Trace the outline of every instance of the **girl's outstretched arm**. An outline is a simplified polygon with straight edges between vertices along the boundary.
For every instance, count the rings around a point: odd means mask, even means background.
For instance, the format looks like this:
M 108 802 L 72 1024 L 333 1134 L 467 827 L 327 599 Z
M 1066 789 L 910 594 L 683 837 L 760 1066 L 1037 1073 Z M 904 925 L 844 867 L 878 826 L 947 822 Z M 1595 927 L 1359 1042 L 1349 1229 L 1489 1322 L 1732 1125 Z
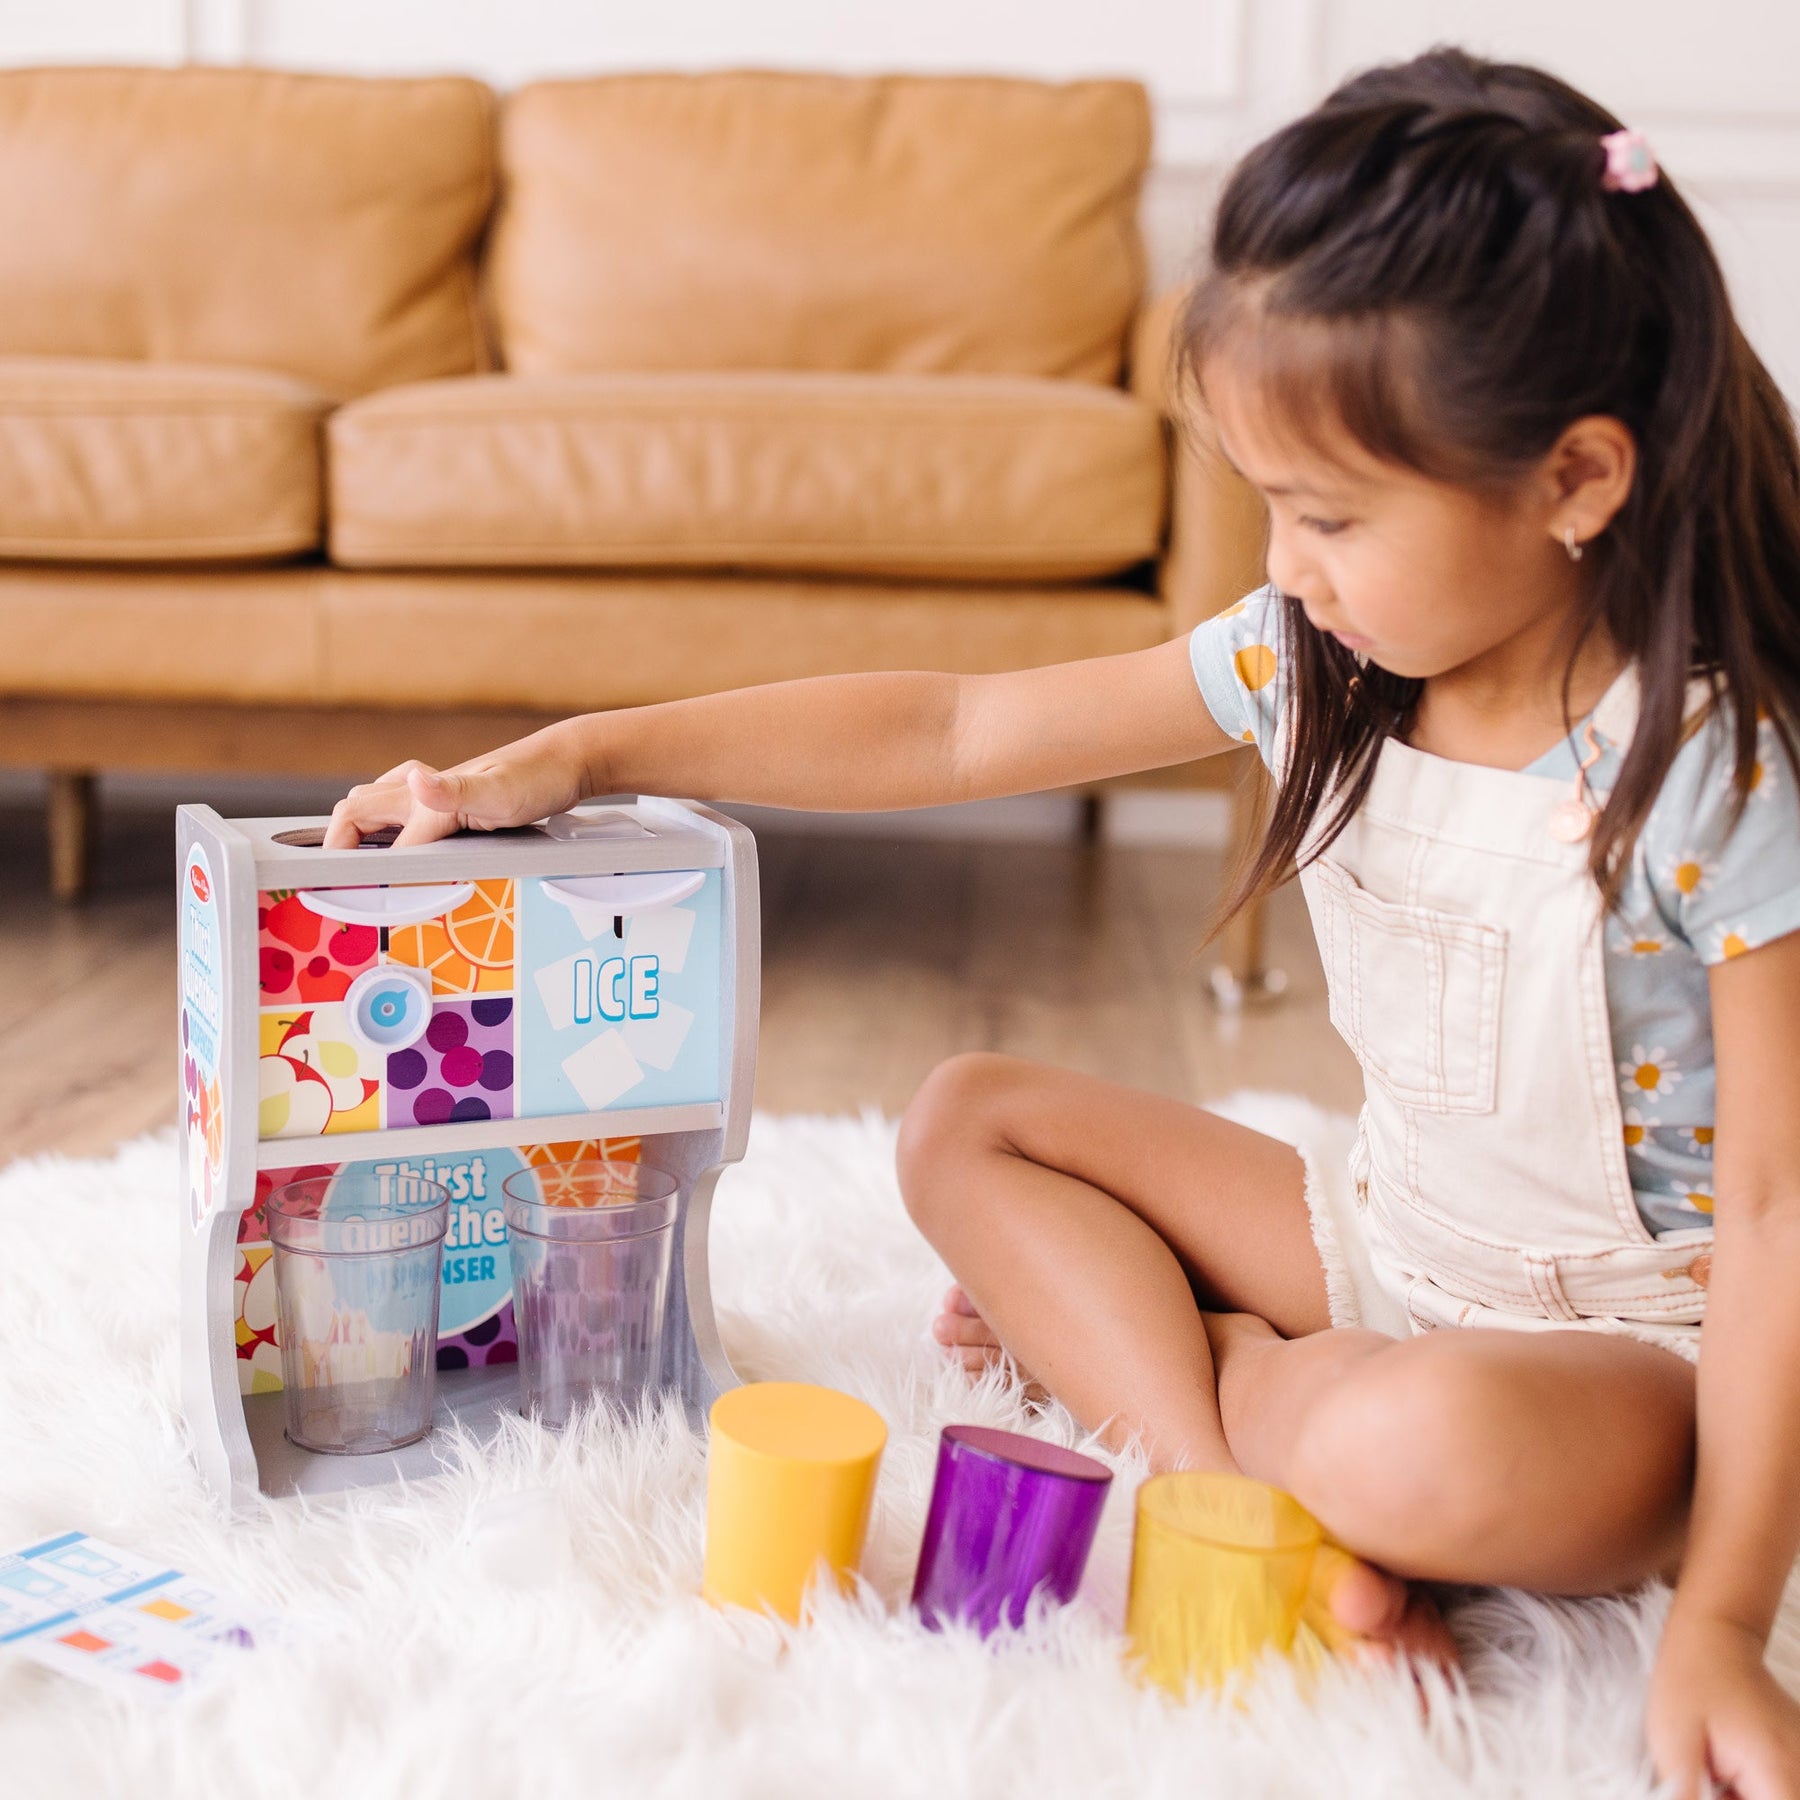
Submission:
M 1705 1767 L 1745 1800 L 1800 1794 L 1800 1707 L 1782 1693 L 1764 1667 L 1764 1647 L 1800 1543 L 1800 932 L 1712 967 L 1710 979 L 1717 1079 L 1714 1246 L 1698 1376 L 1697 1466 L 1687 1545 L 1652 1685 L 1648 1732 L 1660 1773 L 1684 1796 L 1699 1792 Z
M 336 807 L 327 843 L 346 847 L 370 830 L 398 824 L 402 843 L 425 842 L 462 827 L 490 830 L 540 819 L 592 794 L 643 792 L 825 811 L 904 809 L 1067 786 L 1206 757 L 1234 745 L 1207 710 L 1192 673 L 1185 637 L 1141 651 L 985 676 L 898 672 L 816 677 L 571 718 L 444 772 L 411 762 L 352 792 Z

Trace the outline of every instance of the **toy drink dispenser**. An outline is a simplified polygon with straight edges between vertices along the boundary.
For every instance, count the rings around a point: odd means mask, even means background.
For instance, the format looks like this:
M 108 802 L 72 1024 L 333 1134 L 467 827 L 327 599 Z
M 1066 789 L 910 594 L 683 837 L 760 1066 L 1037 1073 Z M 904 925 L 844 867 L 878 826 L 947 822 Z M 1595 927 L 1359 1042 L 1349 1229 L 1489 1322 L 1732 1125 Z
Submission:
M 756 851 L 746 828 L 696 803 L 648 797 L 592 803 L 532 827 L 414 846 L 324 850 L 325 819 L 224 819 L 205 806 L 178 812 L 185 1400 L 204 1474 L 222 1498 L 335 1489 L 433 1472 L 438 1432 L 450 1418 L 479 1435 L 521 1408 L 555 1424 L 590 1397 L 630 1406 L 675 1394 L 696 1423 L 735 1379 L 716 1336 L 707 1270 L 707 1219 L 717 1175 L 744 1152 L 751 1105 L 759 985 Z

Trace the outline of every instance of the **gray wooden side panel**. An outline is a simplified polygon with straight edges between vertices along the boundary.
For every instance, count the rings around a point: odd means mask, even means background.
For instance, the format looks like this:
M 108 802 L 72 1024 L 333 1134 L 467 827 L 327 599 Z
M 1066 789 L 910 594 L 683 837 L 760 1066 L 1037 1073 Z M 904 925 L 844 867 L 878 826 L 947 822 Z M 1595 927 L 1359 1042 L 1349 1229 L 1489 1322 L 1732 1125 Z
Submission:
M 238 1384 L 234 1287 L 237 1233 L 241 1214 L 253 1203 L 257 1168 L 257 990 L 256 875 L 250 845 L 210 808 L 185 806 L 177 811 L 177 881 L 181 879 L 191 846 L 202 845 L 212 868 L 218 900 L 224 978 L 220 1068 L 225 1107 L 220 1189 L 211 1212 L 196 1232 L 186 1215 L 189 1136 L 182 1130 L 178 1224 L 182 1237 L 182 1386 L 184 1405 L 202 1472 L 218 1501 L 239 1508 L 257 1489 L 257 1464 L 245 1424 Z

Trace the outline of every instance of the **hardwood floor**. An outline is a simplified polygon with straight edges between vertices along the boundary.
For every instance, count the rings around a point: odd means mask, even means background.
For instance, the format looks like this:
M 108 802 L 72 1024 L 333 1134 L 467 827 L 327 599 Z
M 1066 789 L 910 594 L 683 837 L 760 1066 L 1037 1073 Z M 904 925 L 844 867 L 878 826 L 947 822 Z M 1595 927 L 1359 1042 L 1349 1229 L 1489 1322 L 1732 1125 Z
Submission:
M 1184 850 L 763 833 L 759 834 L 764 920 L 764 999 L 756 1104 L 774 1111 L 900 1110 L 933 1064 L 959 1050 L 985 1048 L 1048 1060 L 1197 1102 L 1243 1087 L 1281 1088 L 1350 1111 L 1361 1097 L 1356 1065 L 1326 1020 L 1322 976 L 1297 890 L 1278 895 L 1271 920 L 1271 959 L 1289 973 L 1290 994 L 1272 1010 L 1227 1016 L 1210 999 L 1198 946 L 1221 872 L 1217 855 Z M 113 806 L 103 813 L 95 894 L 73 908 L 49 902 L 41 811 L 0 807 L 0 1160 L 47 1151 L 85 1156 L 173 1118 L 175 1095 L 173 838 L 167 810 Z

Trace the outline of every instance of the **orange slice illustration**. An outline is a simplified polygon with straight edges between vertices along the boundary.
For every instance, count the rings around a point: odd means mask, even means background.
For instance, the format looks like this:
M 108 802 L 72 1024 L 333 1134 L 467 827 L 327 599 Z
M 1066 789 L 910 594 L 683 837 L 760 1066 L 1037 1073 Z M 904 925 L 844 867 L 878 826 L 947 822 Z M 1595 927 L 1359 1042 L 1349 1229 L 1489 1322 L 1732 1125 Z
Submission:
M 537 1168 L 602 1160 L 635 1163 L 641 1161 L 641 1138 L 632 1136 L 525 1146 L 520 1147 L 519 1153 L 527 1164 Z M 540 1190 L 545 1204 L 552 1206 L 590 1205 L 575 1174 L 559 1174 L 540 1178 Z
M 514 884 L 510 878 L 477 881 L 473 896 L 446 917 L 445 926 L 450 944 L 464 959 L 482 969 L 509 968 L 514 960 L 515 929 L 513 916 Z
M 204 1093 L 209 1104 L 202 1109 L 205 1114 L 205 1136 L 208 1160 L 212 1168 L 217 1169 L 222 1162 L 224 1119 L 219 1089 L 216 1082 L 208 1085 Z
M 451 942 L 443 919 L 433 919 L 420 924 L 391 928 L 389 934 L 389 956 L 395 962 L 427 970 L 432 975 L 434 991 L 440 993 L 465 994 L 477 991 L 479 968 Z
M 518 1153 L 531 1166 L 602 1159 L 635 1162 L 641 1160 L 642 1139 L 636 1135 L 521 1146 Z

